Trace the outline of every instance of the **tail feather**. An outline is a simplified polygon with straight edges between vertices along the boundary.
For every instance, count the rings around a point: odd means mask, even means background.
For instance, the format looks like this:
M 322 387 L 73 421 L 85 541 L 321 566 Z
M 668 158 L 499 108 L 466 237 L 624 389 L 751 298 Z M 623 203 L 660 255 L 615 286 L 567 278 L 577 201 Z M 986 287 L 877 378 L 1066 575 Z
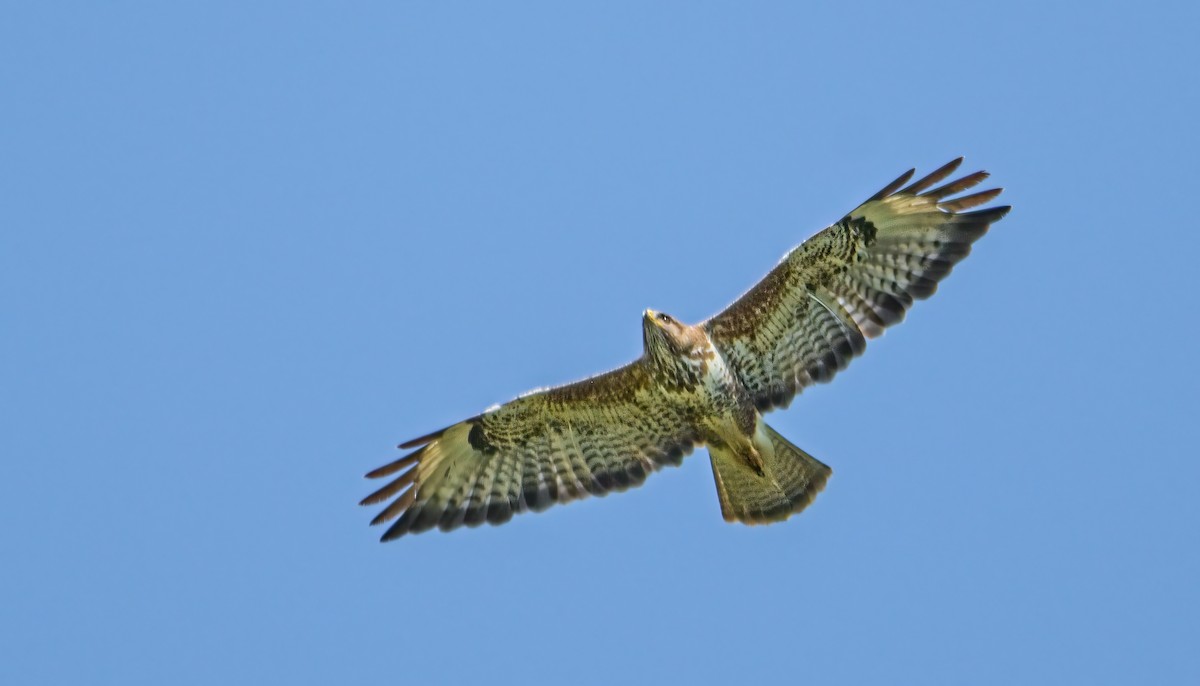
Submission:
M 823 488 L 833 470 L 829 467 L 789 442 L 764 423 L 762 427 L 771 444 L 772 450 L 759 450 L 764 469 L 761 475 L 743 458 L 732 452 L 728 446 L 708 446 L 723 517 L 727 522 L 739 521 L 746 524 L 760 524 L 781 521 L 802 510 L 809 505 Z

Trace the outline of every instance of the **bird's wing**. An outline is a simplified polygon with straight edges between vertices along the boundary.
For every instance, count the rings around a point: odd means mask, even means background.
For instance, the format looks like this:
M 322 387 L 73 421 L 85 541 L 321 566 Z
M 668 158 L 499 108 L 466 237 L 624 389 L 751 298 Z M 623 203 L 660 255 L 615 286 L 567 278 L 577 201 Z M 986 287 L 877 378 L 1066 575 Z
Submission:
M 833 225 L 821 231 L 790 252 L 766 277 L 729 307 L 705 323 L 709 335 L 763 411 L 787 404 L 804 387 L 829 380 L 865 349 L 866 338 L 878 337 L 885 328 L 902 320 L 914 300 L 928 298 L 956 264 L 969 254 L 971 245 L 1011 209 L 1005 206 L 969 211 L 996 198 L 1002 189 L 988 190 L 950 199 L 988 177 L 982 170 L 932 189 L 959 167 L 961 157 L 902 189 L 914 173 L 911 169 Z
M 416 450 L 367 474 L 370 479 L 395 475 L 390 482 L 360 502 L 367 505 L 391 501 L 371 524 L 397 519 L 384 534 L 383 541 L 437 527 L 443 530 L 507 521 L 516 513 L 542 510 L 553 504 L 640 485 L 649 473 L 665 465 L 678 465 L 698 440 L 684 403 L 653 381 L 645 358 L 619 369 L 565 386 L 533 392 L 467 420 L 399 446 Z

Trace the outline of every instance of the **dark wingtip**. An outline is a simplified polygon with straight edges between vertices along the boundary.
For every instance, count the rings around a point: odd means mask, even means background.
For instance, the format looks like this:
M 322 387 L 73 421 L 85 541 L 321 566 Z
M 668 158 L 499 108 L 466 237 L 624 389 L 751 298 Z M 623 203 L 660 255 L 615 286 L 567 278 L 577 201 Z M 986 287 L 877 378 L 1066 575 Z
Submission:
M 409 440 L 398 445 L 398 449 L 409 449 L 424 445 L 429 443 L 441 436 L 447 429 L 445 428 L 439 430 L 414 439 Z
M 890 195 L 899 189 L 910 180 L 915 173 L 915 168 L 911 168 L 864 202 L 867 203 L 880 200 Z
M 956 215 L 962 217 L 969 217 L 982 220 L 990 224 L 998 221 L 1008 214 L 1013 207 L 1009 205 L 1001 206 L 968 212 Z
M 993 221 L 997 221 L 1007 215 L 1011 211 L 1012 207 L 1011 205 L 1006 205 L 995 208 L 995 213 Z
M 961 156 L 943 165 L 929 174 L 914 182 L 907 187 L 899 191 L 899 193 L 916 195 L 925 190 L 949 176 L 962 164 L 965 158 Z
M 414 510 L 422 510 L 422 504 L 414 505 L 415 497 L 415 489 L 411 489 L 403 494 L 370 522 L 371 526 L 379 525 L 399 517 L 384 533 L 380 540 L 384 542 L 397 538 L 408 532 L 412 527 L 414 516 Z
M 425 435 L 407 441 L 397 446 L 401 449 L 408 449 L 413 448 L 427 444 L 441 437 L 447 431 L 463 423 L 476 422 L 483 415 L 477 415 Z
M 957 193 L 964 191 L 977 185 L 990 176 L 989 172 L 981 170 L 967 175 L 961 178 L 929 191 L 922 194 L 923 197 L 928 197 L 941 200 Z
M 953 212 L 961 212 L 987 203 L 999 196 L 1003 190 L 1002 188 L 995 188 L 950 200 L 938 202 L 938 207 L 943 210 Z
M 412 511 L 407 511 L 400 519 L 395 522 L 384 532 L 380 538 L 380 542 L 385 543 L 399 538 L 408 533 L 412 523 Z
M 415 463 L 421 455 L 422 451 L 418 450 L 373 470 L 365 474 L 365 478 L 374 479 L 389 475 Z

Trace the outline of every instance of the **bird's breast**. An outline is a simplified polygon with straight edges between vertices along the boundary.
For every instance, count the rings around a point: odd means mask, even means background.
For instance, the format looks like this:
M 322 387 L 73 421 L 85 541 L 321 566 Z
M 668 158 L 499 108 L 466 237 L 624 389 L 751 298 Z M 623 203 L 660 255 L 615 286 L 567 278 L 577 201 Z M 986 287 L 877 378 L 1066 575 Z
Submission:
M 701 380 L 702 393 L 716 412 L 725 413 L 746 406 L 753 406 L 748 393 L 732 370 L 727 364 L 719 352 L 713 349 L 712 355 L 706 362 L 706 368 Z

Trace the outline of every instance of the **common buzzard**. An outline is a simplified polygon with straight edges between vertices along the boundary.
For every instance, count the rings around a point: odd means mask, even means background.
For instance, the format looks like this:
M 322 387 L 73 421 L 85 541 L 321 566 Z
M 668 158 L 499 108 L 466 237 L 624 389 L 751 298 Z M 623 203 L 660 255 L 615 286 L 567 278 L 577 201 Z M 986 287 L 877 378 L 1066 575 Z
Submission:
M 677 465 L 696 445 L 707 445 L 724 519 L 752 524 L 780 521 L 805 508 L 824 486 L 832 470 L 778 434 L 763 421 L 762 413 L 788 404 L 805 386 L 830 380 L 887 327 L 902 320 L 914 300 L 927 298 L 991 225 L 1010 211 L 1008 205 L 969 211 L 998 197 L 1000 188 L 952 198 L 988 177 L 982 170 L 934 188 L 960 166 L 961 157 L 906 187 L 915 170 L 908 171 L 841 219 L 789 252 L 766 277 L 720 314 L 691 326 L 662 313 L 647 309 L 642 319 L 644 355 L 624 367 L 564 386 L 534 391 L 456 424 L 399 445 L 413 451 L 365 476 L 392 479 L 360 503 L 365 506 L 392 501 L 372 520 L 373 525 L 395 520 L 381 537 L 385 541 L 437 527 L 445 531 L 462 526 L 504 523 L 517 513 L 640 485 L 649 474 L 666 465 Z

